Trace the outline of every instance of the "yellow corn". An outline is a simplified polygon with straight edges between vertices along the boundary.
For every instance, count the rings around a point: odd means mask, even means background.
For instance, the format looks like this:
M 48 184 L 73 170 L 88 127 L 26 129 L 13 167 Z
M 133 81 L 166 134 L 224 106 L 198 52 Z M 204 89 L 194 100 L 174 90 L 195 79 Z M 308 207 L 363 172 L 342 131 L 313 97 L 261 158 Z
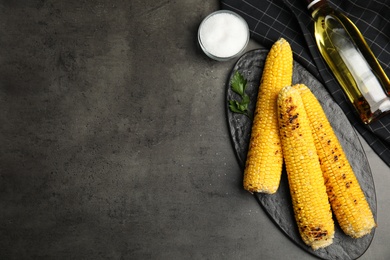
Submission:
M 279 116 L 279 127 L 290 190 L 295 217 L 302 240 L 314 249 L 322 248 L 332 244 L 334 235 L 334 223 L 332 218 L 332 214 L 320 165 L 309 123 L 303 103 L 298 91 L 291 87 L 285 87 L 280 92 L 277 103 Z
M 294 86 L 300 92 L 306 111 L 308 115 L 323 173 L 328 195 L 333 211 L 340 226 L 346 234 L 354 238 L 358 238 L 370 233 L 372 229 L 376 226 L 374 218 L 371 210 L 356 177 L 340 144 L 319 102 L 307 86 L 301 84 Z
M 275 193 L 279 186 L 282 170 L 283 158 L 278 129 L 278 124 L 276 103 L 278 94 L 282 87 L 291 85 L 292 79 L 293 60 L 291 47 L 285 39 L 282 38 L 274 43 L 267 56 L 265 63 L 256 104 L 256 108 L 254 113 L 254 117 L 244 173 L 243 185 L 245 189 L 251 192 Z

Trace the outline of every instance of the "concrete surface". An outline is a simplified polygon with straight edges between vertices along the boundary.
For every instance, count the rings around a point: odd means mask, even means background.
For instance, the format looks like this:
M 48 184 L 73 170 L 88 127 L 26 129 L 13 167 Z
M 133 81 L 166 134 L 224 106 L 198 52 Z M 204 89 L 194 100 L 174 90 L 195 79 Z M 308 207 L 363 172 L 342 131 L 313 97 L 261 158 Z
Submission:
M 207 59 L 196 46 L 196 30 L 203 17 L 219 8 L 218 1 L 179 1 L 147 0 L 119 1 L 41 0 L 13 1 L 1 0 L 0 5 L 0 241 L 0 259 L 315 259 L 294 245 L 268 218 L 252 196 L 241 188 L 241 174 L 231 145 L 225 114 L 225 81 L 234 61 L 220 63 Z M 390 221 L 390 171 L 364 142 L 376 183 L 378 202 L 378 228 L 371 246 L 361 259 L 389 259 Z M 248 50 L 259 46 L 251 41 Z

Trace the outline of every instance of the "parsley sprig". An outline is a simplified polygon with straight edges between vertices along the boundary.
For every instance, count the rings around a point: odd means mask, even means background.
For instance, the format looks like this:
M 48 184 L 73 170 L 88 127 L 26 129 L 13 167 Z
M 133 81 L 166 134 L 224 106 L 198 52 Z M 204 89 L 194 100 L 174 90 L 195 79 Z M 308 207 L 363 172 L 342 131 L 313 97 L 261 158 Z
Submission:
M 250 101 L 250 100 L 249 96 L 245 93 L 245 90 L 247 85 L 247 81 L 244 77 L 240 72 L 236 71 L 233 76 L 233 77 L 231 81 L 231 89 L 241 97 L 241 101 L 235 100 L 229 100 L 229 107 L 232 112 L 243 114 L 249 117 L 249 113 L 248 109 Z

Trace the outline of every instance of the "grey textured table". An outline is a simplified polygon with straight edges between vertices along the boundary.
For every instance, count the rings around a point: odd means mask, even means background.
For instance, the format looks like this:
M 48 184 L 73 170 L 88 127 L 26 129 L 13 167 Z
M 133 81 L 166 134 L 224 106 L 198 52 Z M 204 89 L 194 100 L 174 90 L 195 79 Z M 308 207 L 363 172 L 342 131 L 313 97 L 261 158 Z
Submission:
M 230 141 L 225 112 L 225 81 L 235 61 L 223 62 L 211 61 L 201 53 L 196 44 L 196 32 L 201 19 L 218 8 L 218 1 L 74 1 L 47 0 L 11 1 L 2 0 L 0 4 L 0 210 L 0 259 L 315 259 L 294 244 L 275 226 L 252 196 L 241 188 L 241 173 Z M 372 245 L 360 259 L 389 259 L 390 253 L 390 170 L 362 140 L 371 166 L 376 186 L 378 205 L 378 226 Z M 251 41 L 248 50 L 258 48 L 257 44 Z

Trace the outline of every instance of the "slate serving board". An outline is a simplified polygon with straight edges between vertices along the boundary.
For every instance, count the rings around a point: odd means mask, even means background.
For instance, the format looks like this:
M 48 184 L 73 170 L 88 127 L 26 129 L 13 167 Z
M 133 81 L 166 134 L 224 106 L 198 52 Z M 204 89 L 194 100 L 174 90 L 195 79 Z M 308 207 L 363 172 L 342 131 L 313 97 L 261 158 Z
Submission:
M 278 227 L 294 242 L 303 249 L 312 254 L 322 259 L 356 259 L 362 255 L 369 247 L 375 233 L 375 229 L 370 234 L 358 239 L 353 239 L 343 233 L 337 223 L 335 217 L 335 235 L 333 244 L 325 248 L 314 251 L 309 247 L 305 245 L 301 239 L 295 222 L 287 178 L 285 169 L 283 169 L 282 177 L 280 186 L 276 194 L 271 195 L 255 193 L 254 196 L 265 211 Z M 340 108 L 332 99 L 321 83 L 312 75 L 294 60 L 293 77 L 293 84 L 300 83 L 306 84 L 316 96 L 320 102 L 346 154 L 370 205 L 376 221 L 377 217 L 376 194 L 372 175 L 369 164 L 359 139 L 355 131 Z M 227 101 L 233 99 L 239 99 L 238 95 L 232 91 L 230 83 L 235 71 L 239 71 L 247 80 L 247 86 L 246 93 L 251 97 L 250 111 L 254 111 L 260 80 L 265 60 L 269 50 L 264 48 L 260 48 L 246 53 L 240 57 L 234 66 L 227 81 L 226 95 Z M 227 118 L 233 146 L 240 166 L 244 169 L 246 157 L 250 136 L 252 120 L 244 115 L 230 112 L 227 103 Z

